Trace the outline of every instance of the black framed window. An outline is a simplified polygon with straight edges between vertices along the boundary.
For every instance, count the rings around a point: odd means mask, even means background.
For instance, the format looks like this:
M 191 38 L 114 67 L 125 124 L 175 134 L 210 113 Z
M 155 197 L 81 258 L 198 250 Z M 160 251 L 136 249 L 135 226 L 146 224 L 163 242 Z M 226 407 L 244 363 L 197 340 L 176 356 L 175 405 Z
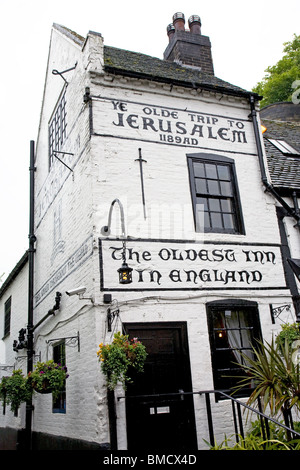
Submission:
M 12 297 L 10 296 L 7 300 L 4 305 L 4 337 L 8 336 L 10 334 L 11 318 L 11 311 Z
M 215 390 L 229 390 L 236 385 L 245 373 L 242 366 L 247 363 L 247 359 L 239 353 L 242 353 L 248 357 L 254 358 L 253 347 L 262 338 L 258 310 L 256 302 L 238 301 L 233 302 L 231 301 L 218 301 L 207 304 L 207 313 L 209 332 L 214 383 Z M 248 396 L 251 392 L 252 388 L 246 388 L 238 392 L 235 396 Z
M 213 155 L 199 154 L 195 155 L 188 155 L 188 163 L 196 232 L 203 232 L 232 233 L 244 234 L 244 229 L 236 175 L 234 161 L 226 157 L 222 157 Z
M 49 137 L 49 168 L 50 170 L 52 163 L 53 165 L 54 151 L 58 151 L 60 150 L 66 138 L 66 130 L 67 126 L 66 115 L 66 90 L 64 89 L 49 123 L 48 129 Z
M 67 365 L 66 364 L 65 341 L 61 341 L 53 347 L 53 358 L 54 362 L 63 366 Z M 53 413 L 66 413 L 66 388 L 63 389 L 55 400 L 53 397 L 52 409 Z

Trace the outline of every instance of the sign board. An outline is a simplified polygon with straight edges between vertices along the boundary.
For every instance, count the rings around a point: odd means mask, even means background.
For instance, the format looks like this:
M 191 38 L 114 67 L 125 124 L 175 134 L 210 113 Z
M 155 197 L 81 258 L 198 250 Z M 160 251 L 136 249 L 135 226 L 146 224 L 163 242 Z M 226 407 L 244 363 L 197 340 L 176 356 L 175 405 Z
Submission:
M 234 148 L 234 152 L 245 153 L 253 152 L 252 124 L 248 118 L 221 115 L 221 109 L 215 107 L 215 114 L 206 108 L 197 109 L 181 108 L 173 108 L 156 104 L 148 104 L 102 97 L 93 100 L 94 135 L 106 136 L 123 139 L 137 140 L 151 142 L 195 148 L 209 148 L 219 150 L 230 149 Z
M 36 292 L 34 298 L 34 302 L 35 308 L 64 280 L 71 274 L 78 269 L 81 265 L 85 263 L 89 257 L 93 254 L 93 237 L 89 236 L 75 251 L 46 281 Z
M 238 289 L 246 290 L 259 289 L 287 289 L 282 264 L 280 245 L 274 244 L 257 244 L 218 242 L 197 242 L 181 240 L 143 240 L 139 239 L 126 241 L 126 259 L 128 264 L 132 269 L 132 283 L 127 285 L 120 285 L 118 281 L 118 270 L 122 263 L 122 239 L 99 239 L 100 257 L 100 275 L 102 291 L 181 290 L 215 290 Z

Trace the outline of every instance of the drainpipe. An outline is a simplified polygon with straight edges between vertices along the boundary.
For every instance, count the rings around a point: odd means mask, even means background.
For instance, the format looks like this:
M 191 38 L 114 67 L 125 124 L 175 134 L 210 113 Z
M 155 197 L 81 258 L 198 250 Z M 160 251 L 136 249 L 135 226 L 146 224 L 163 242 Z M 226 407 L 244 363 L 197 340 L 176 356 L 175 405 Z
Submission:
M 27 374 L 33 370 L 33 357 L 34 353 L 33 346 L 33 333 L 34 329 L 33 320 L 33 298 L 34 276 L 34 260 L 35 244 L 36 238 L 34 234 L 34 174 L 36 170 L 34 163 L 35 163 L 35 145 L 34 141 L 30 141 L 30 165 L 29 169 L 30 173 L 30 183 L 29 206 L 29 246 L 28 253 L 29 269 L 28 292 L 28 316 L 27 333 L 28 331 L 27 340 Z M 33 412 L 32 397 L 26 403 L 25 432 L 25 448 L 30 451 L 32 447 L 32 410 Z
M 110 445 L 110 450 L 113 451 L 118 450 L 117 435 L 117 421 L 115 402 L 115 397 L 114 390 L 111 390 L 107 389 L 107 399 L 108 409 L 109 423 Z
M 295 199 L 295 195 L 293 193 L 294 205 L 294 209 L 287 204 L 268 181 L 264 164 L 261 140 L 261 135 L 257 120 L 257 115 L 255 107 L 255 99 L 253 95 L 250 95 L 251 118 L 253 123 L 255 138 L 259 161 L 262 178 L 262 181 L 267 191 L 271 193 L 277 200 L 290 216 L 292 216 L 296 221 L 296 226 L 300 232 L 300 216 L 298 207 L 297 202 Z M 298 322 L 300 328 L 300 318 L 299 305 L 300 301 L 297 286 L 289 285 L 296 313 L 296 321 Z M 284 259 L 284 264 L 286 263 L 286 259 Z
M 253 95 L 250 95 L 251 116 L 253 124 L 256 144 L 258 155 L 261 173 L 262 177 L 262 181 L 267 191 L 271 193 L 284 208 L 290 216 L 292 216 L 296 221 L 296 225 L 299 231 L 300 229 L 300 216 L 297 210 L 291 208 L 277 192 L 274 188 L 268 181 L 264 164 L 262 148 L 260 135 L 261 135 L 257 120 L 257 115 L 255 107 L 255 103 L 256 101 Z

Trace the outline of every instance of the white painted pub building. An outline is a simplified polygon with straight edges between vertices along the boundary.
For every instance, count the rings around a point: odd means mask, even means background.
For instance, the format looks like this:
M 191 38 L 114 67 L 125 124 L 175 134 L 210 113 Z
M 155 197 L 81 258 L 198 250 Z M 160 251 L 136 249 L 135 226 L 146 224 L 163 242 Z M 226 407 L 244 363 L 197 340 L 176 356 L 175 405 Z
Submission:
M 267 186 L 271 186 L 260 123 L 258 96 L 215 77 L 209 37 L 202 35 L 200 18 L 195 14 L 186 25 L 183 14 L 177 13 L 167 29 L 169 41 L 162 59 L 107 46 L 99 33 L 89 32 L 85 39 L 64 26 L 53 24 L 38 137 L 31 145 L 31 217 L 30 248 L 0 288 L 2 338 L 1 375 L 9 375 L 14 368 L 27 372 L 28 352 L 22 341 L 22 328 L 26 341 L 29 322 L 33 333 L 33 363 L 52 359 L 65 361 L 69 374 L 62 398 L 54 403 L 51 395 L 34 394 L 31 407 L 23 403 L 16 416 L 8 407 L 0 413 L 0 448 L 21 448 L 29 444 L 34 449 L 116 449 L 121 450 L 208 449 L 209 429 L 204 391 L 229 390 L 241 370 L 239 350 L 251 353 L 251 344 L 258 339 L 270 340 L 280 329 L 281 322 L 299 319 L 298 296 L 291 292 L 276 213 L 279 202 Z M 98 343 L 110 343 L 118 330 L 141 340 L 148 350 L 145 369 L 125 391 L 119 386 L 111 397 L 97 357 Z M 211 394 L 215 438 L 218 442 L 234 432 L 230 400 L 217 399 Z M 125 260 L 132 274 L 132 283 L 120 283 L 118 271 Z M 289 225 L 293 240 L 299 240 L 298 223 Z M 293 259 L 293 246 L 288 254 Z M 247 390 L 239 396 L 247 397 Z

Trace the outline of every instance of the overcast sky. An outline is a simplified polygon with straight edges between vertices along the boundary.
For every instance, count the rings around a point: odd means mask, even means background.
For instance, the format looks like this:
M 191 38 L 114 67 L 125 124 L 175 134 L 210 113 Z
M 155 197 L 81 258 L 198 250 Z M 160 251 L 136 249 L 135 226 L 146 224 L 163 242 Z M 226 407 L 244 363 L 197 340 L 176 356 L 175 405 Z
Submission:
M 1 237 L 0 242 L 0 284 L 5 279 L 28 248 L 29 176 L 29 156 L 30 140 L 36 141 L 44 83 L 51 27 L 54 22 L 63 25 L 85 37 L 89 30 L 101 33 L 106 45 L 123 48 L 161 58 L 168 43 L 166 28 L 175 12 L 182 11 L 187 19 L 191 14 L 199 14 L 202 22 L 202 34 L 210 37 L 215 71 L 216 76 L 249 90 L 263 77 L 267 66 L 275 64 L 282 56 L 284 42 L 292 40 L 294 33 L 299 35 L 300 0 L 253 0 L 249 1 L 235 0 L 212 0 L 204 2 L 191 0 L 112 1 L 92 0 L 0 0 L 0 40 L 1 48 L 0 63 L 1 105 L 0 190 Z

